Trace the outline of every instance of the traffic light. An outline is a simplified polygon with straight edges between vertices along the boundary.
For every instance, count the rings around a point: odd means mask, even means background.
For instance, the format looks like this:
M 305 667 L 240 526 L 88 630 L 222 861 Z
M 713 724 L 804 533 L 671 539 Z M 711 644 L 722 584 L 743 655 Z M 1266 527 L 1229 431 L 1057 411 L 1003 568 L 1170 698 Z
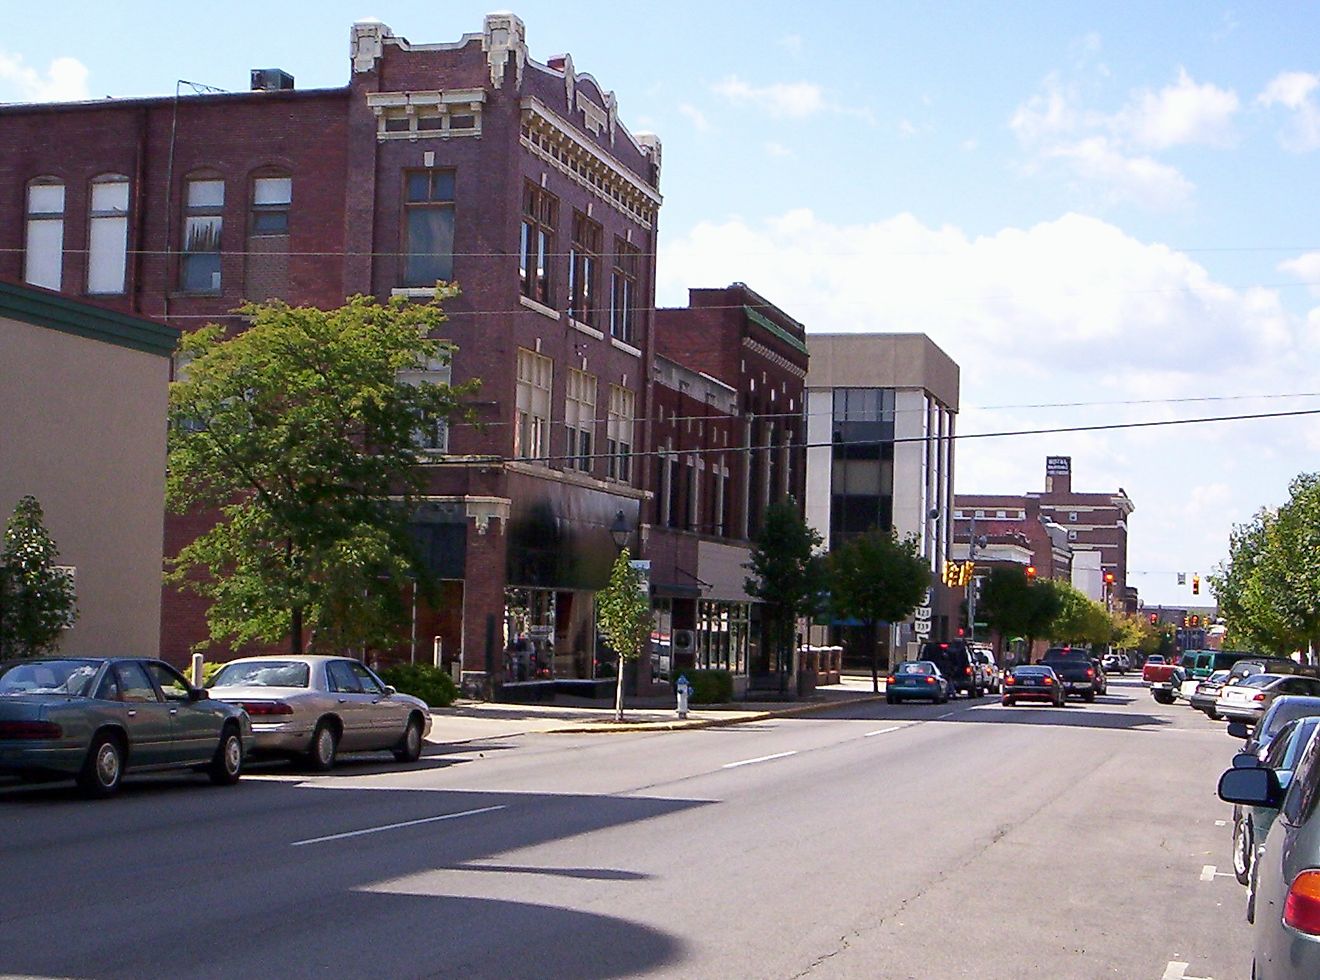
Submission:
M 1191 615 L 1191 626 L 1194 628 L 1199 627 L 1200 623 L 1200 619 L 1199 615 Z
M 1198 595 L 1200 590 L 1200 578 L 1199 573 L 1193 575 L 1192 582 L 1192 595 Z
M 942 573 L 942 581 L 944 585 L 951 587 L 956 586 L 959 573 L 959 567 L 958 563 L 951 561 L 945 561 Z
M 1183 621 L 1183 628 L 1187 628 L 1190 623 L 1190 617 L 1184 614 Z
M 1115 582 L 1115 576 L 1113 572 L 1108 572 L 1104 574 L 1104 583 L 1108 586 L 1112 586 Z
M 1149 620 L 1151 625 L 1158 625 L 1159 617 L 1157 613 L 1151 613 L 1149 616 Z
M 1037 575 L 1037 568 L 1033 565 L 1028 565 L 1025 570 L 1026 577 L 1029 583 L 1035 580 Z
M 962 562 L 958 585 L 965 586 L 972 582 L 976 565 L 971 561 Z

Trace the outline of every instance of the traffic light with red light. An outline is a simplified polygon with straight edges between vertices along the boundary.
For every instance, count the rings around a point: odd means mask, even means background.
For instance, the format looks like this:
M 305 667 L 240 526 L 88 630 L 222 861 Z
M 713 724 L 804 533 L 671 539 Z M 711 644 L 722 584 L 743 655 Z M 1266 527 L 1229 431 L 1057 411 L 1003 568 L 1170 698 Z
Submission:
M 1151 625 L 1158 625 L 1159 617 L 1157 613 L 1151 613 L 1149 616 L 1149 620 Z
M 1028 565 L 1025 570 L 1026 577 L 1029 582 L 1034 581 L 1037 575 L 1037 568 L 1033 565 Z
M 1110 572 L 1104 573 L 1104 581 L 1106 585 L 1113 585 L 1116 581 L 1114 573 Z
M 1192 582 L 1192 594 L 1195 595 L 1199 594 L 1200 588 L 1200 578 L 1199 573 L 1193 575 Z

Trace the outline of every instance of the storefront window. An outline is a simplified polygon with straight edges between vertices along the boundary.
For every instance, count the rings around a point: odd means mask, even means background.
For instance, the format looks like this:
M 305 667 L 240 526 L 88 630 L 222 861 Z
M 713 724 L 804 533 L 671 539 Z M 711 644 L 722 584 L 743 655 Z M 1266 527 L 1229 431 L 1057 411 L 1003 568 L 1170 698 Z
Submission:
M 669 680 L 671 675 L 672 657 L 672 599 L 660 597 L 654 600 L 653 615 L 653 627 L 651 637 L 651 673 L 654 680 Z
M 559 679 L 589 679 L 594 676 L 593 653 L 595 646 L 594 601 L 590 592 L 541 589 L 510 588 L 505 591 L 505 619 L 504 658 L 505 684 Z
M 703 601 L 699 604 L 698 619 L 698 665 L 707 669 L 725 669 L 737 674 L 746 674 L 748 661 L 749 609 L 747 603 L 710 601 Z

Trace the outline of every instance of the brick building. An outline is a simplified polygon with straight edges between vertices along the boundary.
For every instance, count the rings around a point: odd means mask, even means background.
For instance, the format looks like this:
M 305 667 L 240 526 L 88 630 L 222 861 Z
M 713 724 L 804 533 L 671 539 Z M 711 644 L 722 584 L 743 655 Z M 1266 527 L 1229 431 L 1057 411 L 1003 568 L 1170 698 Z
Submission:
M 1136 508 L 1121 486 L 1116 492 L 1082 493 L 1072 491 L 1071 457 L 1047 457 L 1044 492 L 1010 495 L 958 494 L 955 499 L 955 541 L 963 544 L 960 553 L 965 555 L 972 517 L 976 519 L 978 536 L 1018 529 L 1030 543 L 1031 559 L 1041 577 L 1065 579 L 1089 597 L 1117 609 L 1136 613 L 1139 603 L 1137 590 L 1127 584 L 1127 518 Z
M 656 665 L 664 668 L 666 639 L 672 640 L 675 666 L 727 667 L 740 685 L 776 671 L 769 648 L 760 640 L 760 615 L 745 589 L 750 536 L 757 532 L 769 504 L 791 496 L 801 506 L 805 484 L 804 385 L 808 359 L 804 326 L 741 282 L 726 287 L 689 289 L 689 306 L 657 310 L 651 443 L 656 463 L 651 488 L 654 494 L 645 554 L 650 560 L 660 650 Z
M 630 133 L 619 119 L 616 97 L 562 56 L 540 64 L 530 57 L 521 20 L 510 14 L 492 14 L 481 30 L 450 43 L 414 45 L 377 21 L 352 26 L 348 85 L 302 93 L 278 70 L 253 71 L 254 92 L 0 108 L 0 278 L 57 290 L 188 330 L 209 321 L 242 328 L 230 311 L 248 298 L 333 307 L 354 293 L 430 297 L 436 279 L 460 283 L 443 335 L 459 347 L 452 365 L 412 380 L 483 380 L 476 406 L 482 426 L 439 426 L 424 436 L 428 495 L 415 520 L 416 536 L 445 590 L 440 609 L 420 611 L 416 635 L 437 639 L 445 662 L 513 684 L 593 677 L 596 649 L 591 591 L 604 584 L 615 547 L 608 529 L 619 521 L 638 529 L 648 476 L 637 458 L 653 356 L 654 264 L 660 158 L 658 139 Z M 202 601 L 170 590 L 163 595 L 162 653 L 176 661 L 205 633 Z M 172 553 L 196 533 L 206 515 L 168 521 L 165 552 Z

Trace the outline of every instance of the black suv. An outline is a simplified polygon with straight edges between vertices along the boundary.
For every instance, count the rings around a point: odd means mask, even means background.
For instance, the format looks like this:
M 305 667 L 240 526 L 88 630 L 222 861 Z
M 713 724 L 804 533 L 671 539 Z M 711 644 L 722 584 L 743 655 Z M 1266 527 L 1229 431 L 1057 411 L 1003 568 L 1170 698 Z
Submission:
M 956 696 L 957 692 L 965 692 L 969 697 L 981 698 L 984 693 L 982 674 L 973 659 L 966 642 L 962 640 L 923 643 L 919 659 L 935 662 L 941 673 L 951 682 L 951 695 Z

